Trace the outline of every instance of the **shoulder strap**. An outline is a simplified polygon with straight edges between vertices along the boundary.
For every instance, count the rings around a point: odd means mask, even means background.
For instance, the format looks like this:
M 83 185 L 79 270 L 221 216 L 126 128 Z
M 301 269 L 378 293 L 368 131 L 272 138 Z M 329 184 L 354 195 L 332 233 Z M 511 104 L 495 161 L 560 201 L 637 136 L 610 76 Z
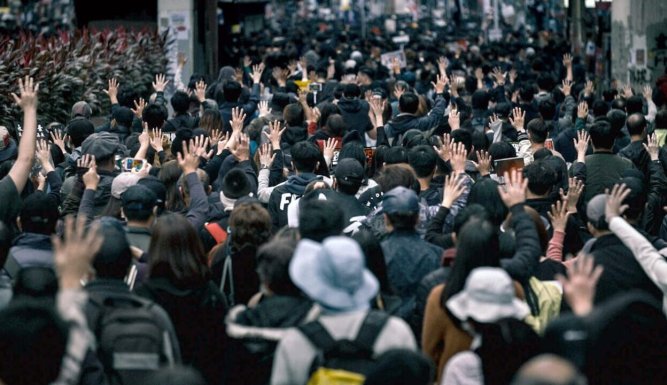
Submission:
M 355 342 L 361 346 L 371 351 L 372 351 L 376 340 L 389 318 L 387 314 L 383 312 L 375 311 L 370 310 L 367 315 L 356 337 Z
M 232 258 L 228 252 L 224 262 L 223 269 L 220 284 L 220 293 L 228 297 L 228 302 L 231 302 L 227 305 L 233 306 L 235 305 L 234 300 L 235 296 L 234 283 L 232 268 Z M 229 282 L 229 293 L 225 293 L 225 286 L 228 280 Z
M 12 280 L 16 279 L 18 273 L 21 269 L 21 267 L 16 259 L 10 249 L 10 251 L 4 266 L 4 269 L 7 274 Z
M 330 350 L 335 346 L 336 342 L 333 338 L 329 333 L 319 321 L 313 321 L 306 324 L 302 325 L 298 328 L 305 337 L 318 349 L 325 353 Z
M 211 235 L 218 244 L 222 243 L 226 241 L 228 234 L 218 223 L 214 222 L 212 223 L 205 223 L 204 227 L 206 228 L 206 229 Z

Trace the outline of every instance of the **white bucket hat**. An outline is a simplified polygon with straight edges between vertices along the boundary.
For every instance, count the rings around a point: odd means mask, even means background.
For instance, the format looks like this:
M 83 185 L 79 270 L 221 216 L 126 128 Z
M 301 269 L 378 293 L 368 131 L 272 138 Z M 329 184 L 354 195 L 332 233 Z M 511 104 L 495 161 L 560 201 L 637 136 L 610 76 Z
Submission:
M 460 320 L 472 319 L 482 323 L 492 323 L 504 318 L 515 318 L 520 320 L 526 317 L 530 311 L 527 304 L 516 298 L 513 284 L 511 278 L 502 268 L 481 267 L 473 270 L 467 279 L 464 290 L 450 298 L 446 304 L 451 313 Z
M 327 308 L 337 310 L 356 310 L 367 309 L 371 300 L 376 296 L 379 286 L 377 279 L 365 266 L 365 257 L 357 242 L 347 237 L 337 236 L 325 239 L 322 244 L 306 239 L 299 242 L 289 266 L 289 273 L 295 285 L 313 300 Z

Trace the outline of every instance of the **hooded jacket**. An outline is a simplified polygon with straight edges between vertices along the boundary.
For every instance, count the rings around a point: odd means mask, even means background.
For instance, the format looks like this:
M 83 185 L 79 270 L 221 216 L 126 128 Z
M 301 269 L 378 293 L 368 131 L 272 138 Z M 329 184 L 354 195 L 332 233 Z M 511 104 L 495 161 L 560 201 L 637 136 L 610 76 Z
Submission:
M 420 117 L 413 114 L 405 113 L 400 113 L 385 125 L 385 133 L 388 138 L 395 138 L 401 135 L 411 129 L 416 129 L 420 131 L 426 131 L 438 126 L 444 117 L 446 106 L 446 100 L 440 95 L 436 98 L 434 107 L 431 110 L 428 115 L 422 116 Z
M 271 216 L 274 231 L 288 224 L 287 216 L 287 212 L 289 204 L 303 196 L 307 185 L 314 180 L 323 178 L 322 177 L 311 173 L 303 173 L 290 176 L 286 182 L 275 187 L 270 195 L 268 205 L 268 210 Z
M 16 238 L 9 254 L 20 268 L 39 266 L 54 268 L 53 252 L 51 240 L 49 235 L 34 233 L 23 233 Z
M 226 383 L 232 384 L 241 383 L 249 385 L 260 385 L 269 383 L 276 346 L 288 329 L 315 320 L 319 314 L 319 308 L 306 298 L 287 296 L 271 296 L 263 298 L 256 307 L 250 308 L 240 305 L 231 309 L 226 319 L 226 326 L 227 334 L 230 338 L 229 344 L 230 350 L 235 354 L 229 354 L 230 359 L 229 366 L 226 372 L 228 376 Z
M 345 122 L 348 126 L 348 132 L 357 131 L 361 136 L 363 138 L 366 131 L 373 128 L 370 121 L 369 114 L 370 105 L 365 100 L 361 100 L 357 98 L 343 98 L 339 100 L 338 105 L 342 116 Z

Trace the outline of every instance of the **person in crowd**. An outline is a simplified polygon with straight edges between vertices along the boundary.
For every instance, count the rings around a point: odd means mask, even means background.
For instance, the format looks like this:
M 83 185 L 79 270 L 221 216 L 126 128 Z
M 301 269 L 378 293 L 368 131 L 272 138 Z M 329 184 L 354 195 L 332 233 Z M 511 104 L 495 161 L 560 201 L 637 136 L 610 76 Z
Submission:
M 217 382 L 222 378 L 225 343 L 224 318 L 227 311 L 226 301 L 210 278 L 210 271 L 207 265 L 202 245 L 194 228 L 186 218 L 178 214 L 167 214 L 160 217 L 153 226 L 151 242 L 149 249 L 149 276 L 147 281 L 135 290 L 137 294 L 160 305 L 169 315 L 177 335 L 183 364 L 190 365 L 199 370 L 208 382 Z M 193 327 L 192 320 L 197 320 L 197 327 Z
M 523 208 L 528 181 L 515 171 L 512 175 L 506 175 L 509 182 L 505 191 L 499 187 L 502 199 L 512 214 L 512 222 L 517 241 L 515 253 L 511 259 L 500 259 L 499 236 L 499 229 L 488 221 L 472 221 L 465 224 L 457 238 L 457 249 L 456 262 L 446 284 L 436 286 L 431 292 L 428 298 L 425 311 L 422 335 L 422 350 L 438 364 L 438 381 L 441 377 L 445 366 L 456 353 L 470 349 L 472 336 L 463 330 L 462 324 L 464 320 L 460 320 L 447 309 L 446 304 L 448 300 L 464 289 L 465 283 L 473 269 L 480 267 L 503 267 L 514 281 L 515 295 L 521 299 L 525 295 L 522 287 L 533 273 L 537 266 L 540 253 L 538 236 L 532 221 Z
M 322 308 L 322 313 L 316 321 L 305 325 L 301 328 L 288 330 L 277 346 L 270 383 L 274 385 L 281 384 L 305 384 L 308 380 L 311 367 L 321 348 L 311 342 L 311 328 L 322 330 L 335 340 L 354 339 L 363 327 L 378 317 L 383 320 L 374 322 L 372 349 L 372 354 L 376 356 L 395 348 L 417 349 L 415 339 L 407 324 L 398 318 L 369 312 L 370 302 L 377 294 L 379 286 L 377 280 L 365 266 L 364 256 L 359 246 L 355 241 L 345 237 L 336 236 L 325 239 L 321 244 L 311 240 L 300 240 L 289 267 L 289 274 L 295 285 Z
M 231 309 L 226 320 L 227 334 L 230 338 L 229 357 L 232 361 L 226 374 L 227 383 L 243 382 L 249 384 L 264 384 L 269 382 L 275 349 L 280 340 L 290 328 L 315 320 L 319 314 L 319 310 L 294 284 L 289 276 L 289 265 L 297 243 L 286 239 L 275 239 L 259 247 L 257 255 L 258 264 L 257 269 L 261 284 L 260 299 L 251 307 L 239 305 Z
M 516 298 L 512 281 L 507 273 L 500 268 L 480 267 L 472 271 L 466 282 L 465 288 L 446 302 L 447 309 L 457 318 L 466 322 L 466 326 L 476 338 L 476 344 L 470 350 L 456 354 L 447 362 L 441 384 L 507 384 L 522 364 L 540 352 L 540 338 L 523 320 L 530 312 L 526 303 Z M 501 362 L 497 357 L 505 357 Z
M 387 266 L 388 281 L 402 301 L 401 308 L 398 314 L 406 319 L 413 313 L 415 305 L 415 296 L 417 287 L 425 275 L 437 269 L 443 256 L 443 249 L 421 239 L 416 231 L 416 226 L 419 219 L 419 200 L 415 191 L 399 186 L 384 194 L 382 202 L 382 210 L 388 235 L 381 243 Z
M 157 216 L 157 211 L 158 199 L 155 193 L 143 185 L 138 184 L 128 188 L 121 196 L 122 205 L 121 210 L 121 216 L 127 220 L 126 233 L 127 238 L 131 246 L 135 247 L 147 254 L 150 245 L 151 235 L 150 229 Z

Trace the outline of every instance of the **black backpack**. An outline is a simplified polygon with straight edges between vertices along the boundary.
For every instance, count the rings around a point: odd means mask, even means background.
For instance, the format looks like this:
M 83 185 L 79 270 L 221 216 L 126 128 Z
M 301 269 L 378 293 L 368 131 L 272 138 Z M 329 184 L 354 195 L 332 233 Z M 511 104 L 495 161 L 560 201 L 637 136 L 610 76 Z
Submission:
M 156 313 L 150 309 L 156 305 L 152 302 L 131 294 L 96 295 L 91 292 L 90 299 L 92 314 L 89 319 L 91 328 L 97 339 L 97 355 L 104 367 L 110 385 L 130 385 L 144 383 L 146 376 L 163 366 L 173 364 L 174 360 L 172 347 L 168 332 L 158 321 Z
M 314 321 L 299 327 L 299 329 L 319 351 L 311 365 L 308 385 L 340 383 L 338 384 L 362 384 L 366 376 L 375 365 L 373 348 L 376 340 L 389 318 L 386 313 L 371 310 L 367 315 L 355 339 L 351 340 L 345 339 L 335 341 L 319 321 Z

